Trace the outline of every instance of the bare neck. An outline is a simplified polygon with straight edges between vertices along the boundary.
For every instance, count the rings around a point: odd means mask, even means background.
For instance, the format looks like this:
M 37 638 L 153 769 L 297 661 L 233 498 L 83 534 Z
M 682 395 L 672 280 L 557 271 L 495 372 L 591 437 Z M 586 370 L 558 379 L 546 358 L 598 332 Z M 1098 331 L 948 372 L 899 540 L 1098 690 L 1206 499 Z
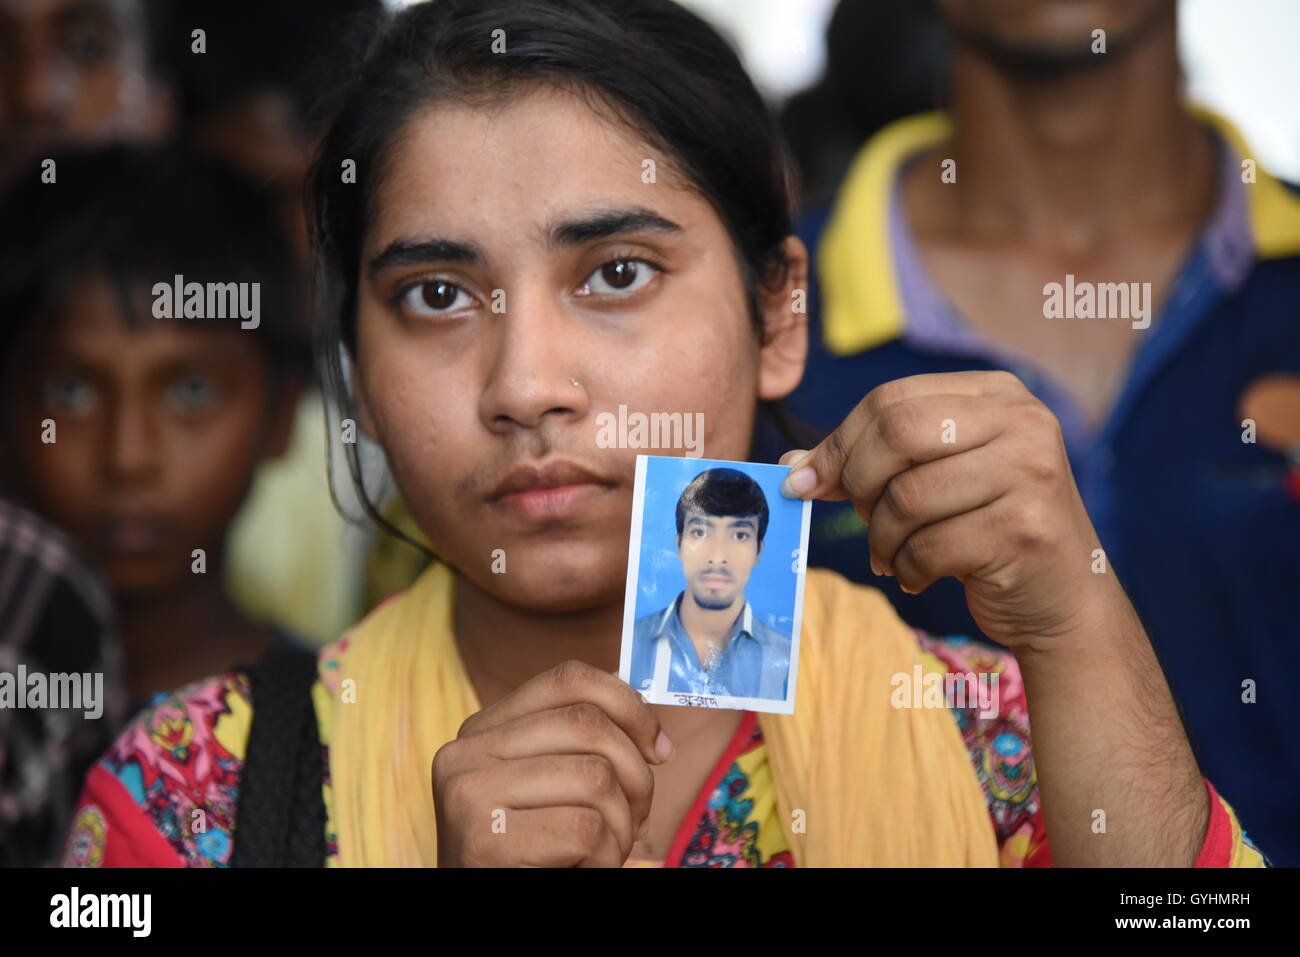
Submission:
M 231 600 L 222 581 L 220 560 L 206 573 L 189 576 L 167 591 L 139 597 L 117 592 L 115 606 L 126 662 L 128 689 L 133 696 L 167 690 L 256 659 L 273 638 L 270 628 L 248 618 Z
M 956 160 L 956 183 L 942 184 L 929 166 L 915 169 L 906 202 L 920 232 L 936 229 L 973 239 L 1020 240 L 1057 246 L 1066 252 L 1095 246 L 1128 229 L 1194 229 L 1206 212 L 1206 197 L 1213 194 L 1215 160 L 1211 141 L 1183 106 L 1176 43 L 1176 24 L 1172 19 L 1136 47 L 1097 68 L 1046 77 L 1020 74 L 1004 69 L 973 49 L 960 47 L 954 58 L 954 135 L 940 155 Z
M 621 593 L 584 611 L 544 614 L 507 605 L 459 573 L 454 577 L 453 624 L 457 647 L 483 707 L 489 706 L 531 678 L 567 660 L 578 659 L 610 673 L 618 670 L 623 613 L 623 597 Z
M 727 607 L 719 609 L 701 607 L 688 593 L 683 593 L 679 614 L 685 631 L 699 652 L 701 661 L 705 663 L 724 646 L 737 619 L 743 608 L 743 597 L 738 597 Z M 707 657 L 704 651 L 711 652 Z

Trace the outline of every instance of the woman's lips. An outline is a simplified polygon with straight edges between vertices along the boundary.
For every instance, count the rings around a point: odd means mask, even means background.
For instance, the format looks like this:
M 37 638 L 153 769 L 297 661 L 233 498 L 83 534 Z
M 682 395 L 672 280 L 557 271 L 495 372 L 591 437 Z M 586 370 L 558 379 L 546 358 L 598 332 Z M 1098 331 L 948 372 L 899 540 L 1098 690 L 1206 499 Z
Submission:
M 608 487 L 593 483 L 581 483 L 539 488 L 508 493 L 496 500 L 499 505 L 526 519 L 562 519 L 574 515 L 596 498 L 608 491 Z
M 558 459 L 542 464 L 523 464 L 512 470 L 490 493 L 489 501 L 521 518 L 533 521 L 547 521 L 569 518 L 614 488 L 614 483 L 595 472 L 574 462 Z

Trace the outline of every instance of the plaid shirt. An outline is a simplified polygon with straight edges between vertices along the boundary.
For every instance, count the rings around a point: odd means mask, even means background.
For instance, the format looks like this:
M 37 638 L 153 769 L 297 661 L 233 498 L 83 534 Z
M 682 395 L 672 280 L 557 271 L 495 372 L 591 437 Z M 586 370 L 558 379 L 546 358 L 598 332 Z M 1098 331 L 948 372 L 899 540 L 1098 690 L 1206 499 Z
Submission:
M 127 716 L 120 657 L 109 597 L 102 583 L 76 554 L 66 536 L 28 512 L 0 498 L 0 671 L 16 675 L 21 665 L 28 674 L 103 674 L 103 711 L 97 719 L 87 719 L 82 709 L 22 708 L 0 702 L 0 866 L 40 866 L 56 864 L 84 775 L 113 739 Z

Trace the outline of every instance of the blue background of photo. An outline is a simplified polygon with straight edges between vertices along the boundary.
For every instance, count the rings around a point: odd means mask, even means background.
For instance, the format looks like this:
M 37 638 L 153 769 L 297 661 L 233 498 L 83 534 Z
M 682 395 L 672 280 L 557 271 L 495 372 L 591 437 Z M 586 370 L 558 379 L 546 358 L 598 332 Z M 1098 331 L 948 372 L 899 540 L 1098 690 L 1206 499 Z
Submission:
M 646 478 L 635 615 L 637 619 L 666 607 L 683 590 L 685 582 L 677 552 L 675 516 L 676 504 L 686 486 L 700 473 L 714 467 L 734 468 L 751 476 L 763 490 L 769 509 L 769 520 L 761 554 L 746 585 L 745 594 L 756 615 L 783 634 L 791 635 L 798 574 L 792 570 L 796 560 L 793 552 L 800 547 L 802 501 L 783 498 L 778 489 L 788 471 L 787 467 L 678 457 L 647 457 Z

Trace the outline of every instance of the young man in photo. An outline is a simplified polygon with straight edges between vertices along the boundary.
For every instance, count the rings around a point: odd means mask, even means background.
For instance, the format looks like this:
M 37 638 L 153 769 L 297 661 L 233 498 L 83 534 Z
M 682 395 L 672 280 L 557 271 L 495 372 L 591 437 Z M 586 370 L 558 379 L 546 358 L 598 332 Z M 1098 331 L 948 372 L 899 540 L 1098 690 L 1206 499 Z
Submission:
M 668 607 L 636 620 L 633 642 L 632 685 L 648 691 L 658 676 L 658 658 L 666 658 L 667 691 L 768 699 L 785 699 L 792 639 L 762 621 L 745 597 L 745 587 L 760 557 L 770 514 L 762 488 L 749 476 L 736 469 L 713 468 L 695 477 L 681 494 L 676 507 L 677 549 L 687 586 Z

